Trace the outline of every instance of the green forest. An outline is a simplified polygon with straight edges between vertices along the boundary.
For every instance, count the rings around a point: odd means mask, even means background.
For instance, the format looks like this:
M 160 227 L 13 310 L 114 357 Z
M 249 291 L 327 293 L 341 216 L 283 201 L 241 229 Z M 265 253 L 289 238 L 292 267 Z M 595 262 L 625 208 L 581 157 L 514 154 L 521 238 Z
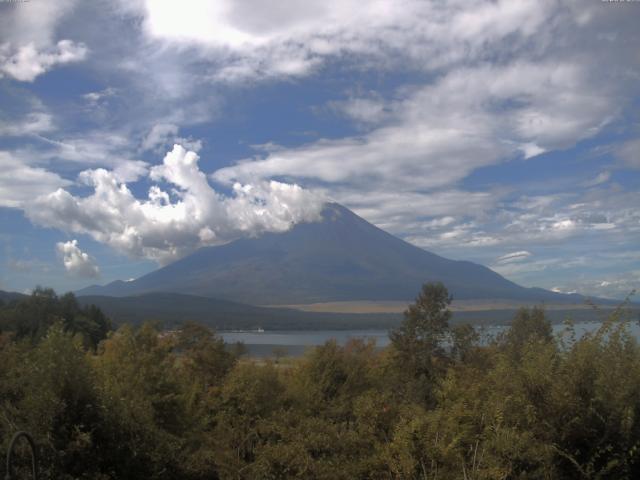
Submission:
M 298 358 L 252 359 L 243 354 L 242 345 L 228 346 L 211 329 L 189 322 L 174 332 L 165 332 L 153 323 L 113 329 L 110 321 L 97 307 L 80 306 L 73 294 L 58 296 L 51 290 L 37 288 L 31 296 L 0 305 L 0 446 L 5 453 L 14 431 L 30 432 L 38 446 L 40 478 L 49 479 L 383 479 L 640 479 L 640 347 L 629 331 L 629 319 L 624 305 L 610 313 L 597 331 L 578 337 L 568 320 L 563 334 L 555 336 L 542 308 L 521 309 L 514 317 L 510 329 L 490 341 L 481 342 L 475 329 L 468 325 L 451 326 L 450 297 L 442 284 L 427 284 L 406 311 L 401 325 L 390 332 L 391 344 L 383 350 L 360 339 L 341 346 L 331 341 Z M 18 478 L 31 478 L 28 473 L 17 468 Z M 27 465 L 26 448 L 18 458 Z

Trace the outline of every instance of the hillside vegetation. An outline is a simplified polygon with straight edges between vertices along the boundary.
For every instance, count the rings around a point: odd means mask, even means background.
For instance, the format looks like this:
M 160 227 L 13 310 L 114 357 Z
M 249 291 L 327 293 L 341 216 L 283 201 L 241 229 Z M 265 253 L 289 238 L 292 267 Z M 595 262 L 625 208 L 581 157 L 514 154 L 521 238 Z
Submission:
M 162 333 L 150 324 L 111 331 L 99 309 L 77 306 L 72 296 L 58 297 L 50 290 L 38 290 L 29 298 L 11 301 L 0 308 L 0 446 L 6 448 L 13 431 L 31 431 L 40 450 L 42 478 L 63 479 L 469 479 L 640 478 L 640 347 L 628 331 L 624 308 L 616 309 L 596 332 L 576 338 L 569 323 L 562 337 L 554 337 L 542 308 L 522 309 L 515 316 L 510 330 L 483 347 L 469 325 L 450 326 L 449 295 L 441 284 L 427 284 L 405 313 L 403 323 L 391 332 L 392 345 L 381 351 L 357 339 L 342 347 L 330 342 L 300 358 L 258 362 L 241 356 L 242 348 L 229 348 L 210 329 L 189 323 L 173 334 Z

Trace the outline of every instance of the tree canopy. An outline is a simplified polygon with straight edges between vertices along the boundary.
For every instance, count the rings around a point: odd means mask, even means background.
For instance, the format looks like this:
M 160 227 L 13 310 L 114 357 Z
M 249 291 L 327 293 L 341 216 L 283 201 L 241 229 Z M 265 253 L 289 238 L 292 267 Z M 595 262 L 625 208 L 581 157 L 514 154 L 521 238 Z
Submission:
M 187 323 L 176 332 L 163 332 L 150 323 L 136 328 L 125 325 L 94 342 L 78 317 L 101 318 L 74 304 L 74 298 L 44 290 L 19 303 L 2 306 L 4 336 L 0 346 L 0 447 L 5 448 L 13 431 L 26 430 L 33 434 L 40 451 L 42 478 L 61 479 L 285 479 L 632 479 L 640 477 L 640 347 L 618 310 L 593 333 L 577 337 L 569 324 L 564 334 L 555 337 L 542 309 L 520 310 L 506 334 L 480 344 L 475 330 L 469 326 L 450 327 L 450 297 L 443 285 L 428 284 L 407 311 L 403 325 L 391 333 L 392 345 L 383 349 L 357 338 L 342 346 L 330 341 L 299 358 L 257 359 L 242 357 L 209 328 Z M 17 319 L 28 319 L 25 330 L 15 329 Z

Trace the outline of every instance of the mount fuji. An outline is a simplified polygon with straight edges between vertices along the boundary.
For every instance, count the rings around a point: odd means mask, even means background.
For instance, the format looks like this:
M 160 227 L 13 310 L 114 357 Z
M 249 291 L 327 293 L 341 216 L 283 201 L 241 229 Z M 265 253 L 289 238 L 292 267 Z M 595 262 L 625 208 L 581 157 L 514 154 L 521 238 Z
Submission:
M 450 260 L 410 244 L 378 228 L 339 204 L 329 202 L 323 209 L 321 222 L 297 224 L 284 233 L 266 233 L 256 238 L 243 238 L 221 246 L 205 247 L 175 262 L 129 282 L 118 281 L 102 286 L 94 285 L 78 291 L 77 295 L 127 296 L 161 292 L 186 294 L 257 305 L 283 305 L 365 300 L 370 301 L 412 300 L 425 282 L 442 281 L 456 300 L 508 300 L 532 302 L 582 303 L 583 296 L 562 294 L 538 288 L 526 288 L 508 280 L 485 266 L 467 261 Z

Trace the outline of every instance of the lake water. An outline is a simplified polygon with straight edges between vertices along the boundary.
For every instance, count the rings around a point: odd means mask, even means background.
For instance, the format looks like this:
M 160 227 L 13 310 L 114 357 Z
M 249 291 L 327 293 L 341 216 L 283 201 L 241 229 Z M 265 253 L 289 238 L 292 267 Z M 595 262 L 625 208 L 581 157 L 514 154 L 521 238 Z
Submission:
M 390 342 L 387 330 L 336 330 L 302 331 L 273 331 L 257 332 L 253 331 L 233 332 L 220 332 L 220 334 L 227 343 L 243 342 L 252 356 L 264 357 L 273 356 L 275 350 L 291 356 L 302 355 L 307 349 L 321 345 L 330 340 L 334 340 L 340 345 L 344 345 L 351 339 L 358 338 L 366 340 L 375 340 L 377 347 L 386 347 Z M 595 331 L 601 324 L 597 322 L 574 323 L 574 329 L 578 337 L 587 332 Z M 496 335 L 508 328 L 507 326 L 491 326 L 478 328 L 481 338 L 487 339 Z M 635 322 L 631 322 L 628 329 L 640 340 L 640 326 Z M 552 326 L 555 334 L 560 334 L 566 327 L 562 324 L 557 324 Z

